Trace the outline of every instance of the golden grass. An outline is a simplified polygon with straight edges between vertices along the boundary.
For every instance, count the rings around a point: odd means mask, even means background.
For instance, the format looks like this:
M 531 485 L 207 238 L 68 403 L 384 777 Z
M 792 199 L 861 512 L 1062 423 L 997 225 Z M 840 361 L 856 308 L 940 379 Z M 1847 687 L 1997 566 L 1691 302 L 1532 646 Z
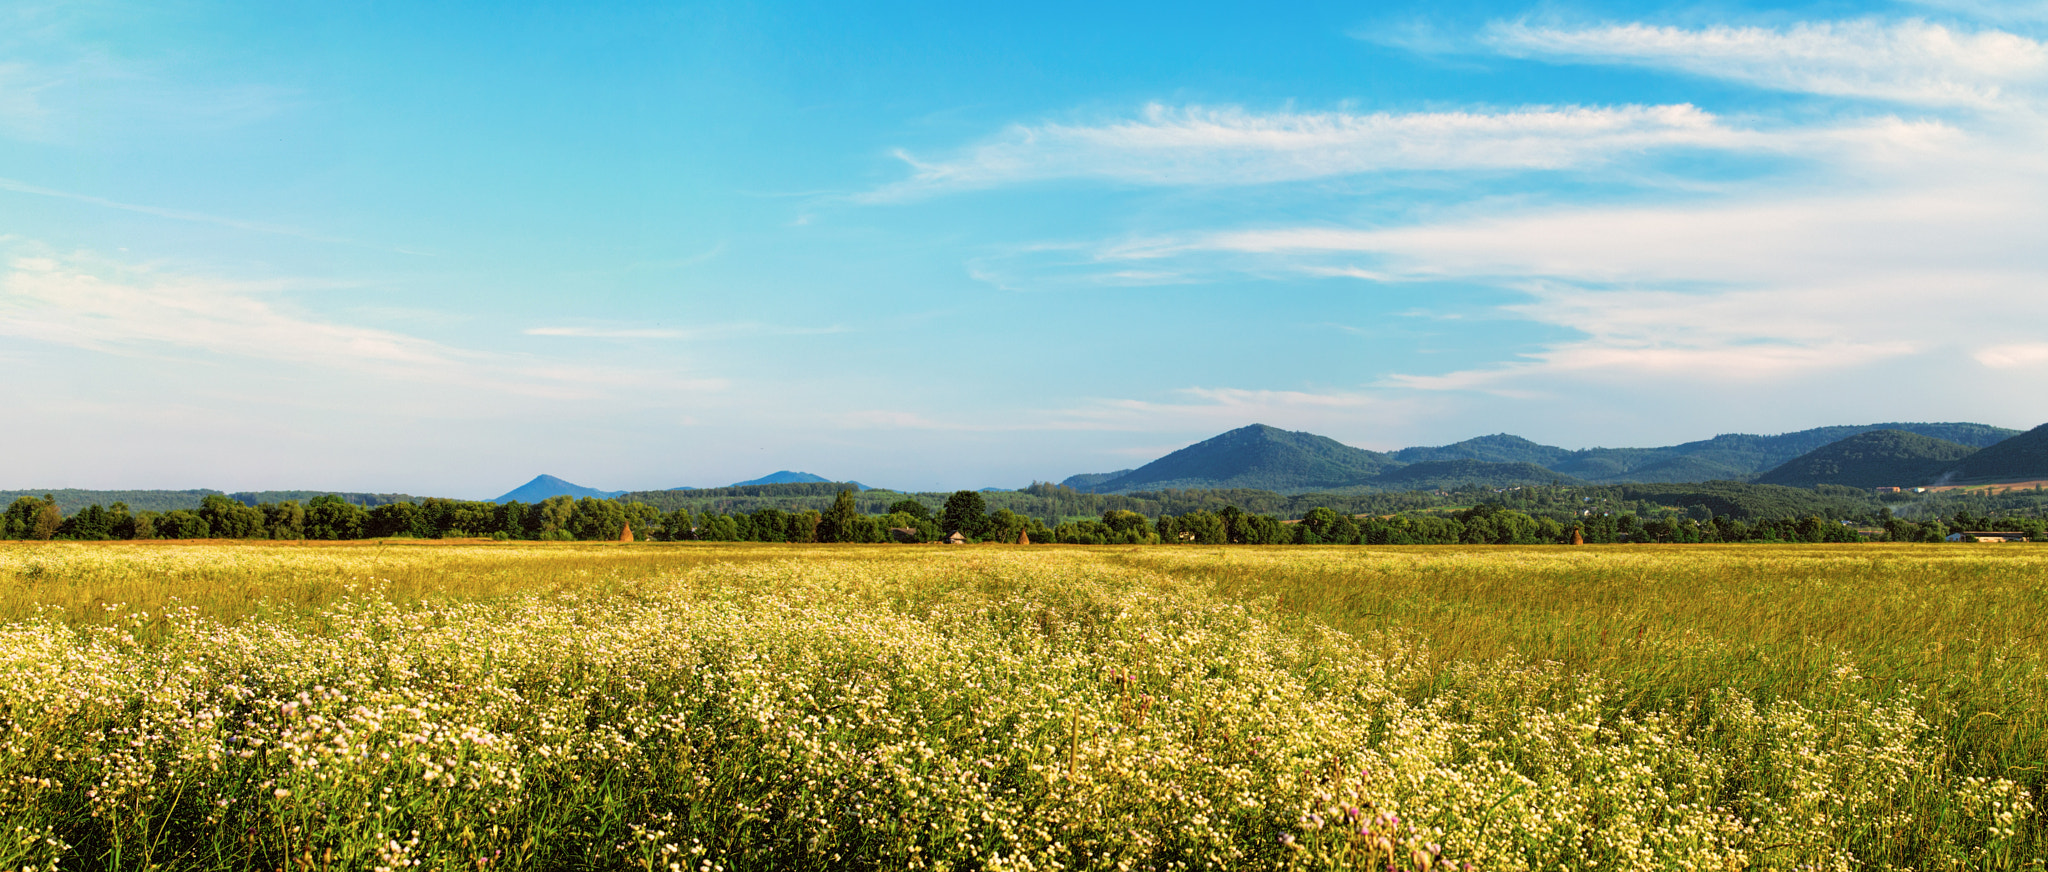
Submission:
M 0 545 L 0 609 L 16 674 L 0 705 L 11 756 L 0 755 L 0 820 L 67 849 L 0 846 L 7 867 L 90 867 L 269 868 L 324 845 L 371 868 L 408 857 L 448 869 L 487 857 L 509 868 L 721 868 L 1287 868 L 1415 867 L 1438 849 L 1486 868 L 2043 868 L 2048 845 L 2040 801 L 2048 776 L 2048 548 L 1955 545 L 1500 547 L 978 547 L 399 543 L 311 547 L 274 543 L 65 543 Z M 120 774 L 83 761 L 140 717 L 168 744 L 119 765 L 235 783 L 212 812 L 137 786 L 131 813 L 79 791 Z M 432 744 L 495 775 L 470 783 L 428 764 L 379 763 L 372 751 L 388 742 Z M 348 815 L 306 819 L 308 796 L 361 804 L 416 840 L 359 841 Z M 255 735 L 293 748 L 294 769 L 236 756 Z M 498 814 L 490 840 L 445 821 Z M 76 718 L 20 717 L 69 705 Z M 165 841 L 171 823 L 207 834 Z M 306 732 L 306 705 L 328 717 Z

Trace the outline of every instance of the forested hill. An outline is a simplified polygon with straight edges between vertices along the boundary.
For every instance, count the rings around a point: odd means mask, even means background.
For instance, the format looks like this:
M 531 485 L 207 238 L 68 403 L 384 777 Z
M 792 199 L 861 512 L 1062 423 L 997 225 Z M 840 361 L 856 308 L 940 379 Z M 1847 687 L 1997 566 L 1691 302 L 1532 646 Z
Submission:
M 1900 430 L 1884 429 L 1857 434 L 1813 450 L 1757 477 L 1757 483 L 1809 487 L 1824 483 L 1865 488 L 1893 486 L 1910 487 L 1934 483 L 1952 464 L 1980 450 L 1975 447 Z
M 1082 491 L 1125 493 L 1169 487 L 1192 488 L 1241 487 L 1280 491 L 1448 488 L 1470 485 L 1514 486 L 1549 483 L 1674 483 L 1750 479 L 1823 447 L 1866 432 L 1889 430 L 1973 448 L 1988 447 L 2021 431 L 1973 423 L 1891 423 L 1824 427 L 1776 435 L 1726 434 L 1703 440 L 1665 447 L 1564 449 L 1509 434 L 1493 434 L 1443 446 L 1413 447 L 1383 454 L 1342 445 L 1324 437 L 1254 425 L 1184 448 L 1130 473 L 1074 475 L 1063 482 Z
M 1985 448 L 1960 460 L 1947 471 L 1947 483 L 1971 483 L 2041 479 L 2048 479 L 2048 423 Z
M 61 511 L 71 513 L 90 505 L 112 506 L 116 503 L 124 504 L 133 511 L 162 512 L 199 509 L 207 495 L 224 495 L 221 491 L 208 489 L 168 490 L 23 489 L 19 490 L 0 490 L 0 504 L 10 503 L 21 497 L 41 498 L 47 495 L 53 498 Z M 306 502 L 314 497 L 334 493 L 329 491 L 293 490 L 280 491 L 237 492 L 225 495 L 247 506 L 291 500 Z M 344 502 L 367 508 L 401 502 L 419 502 L 422 498 L 406 494 L 336 493 Z
M 1384 454 L 1348 446 L 1327 437 L 1253 424 L 1184 448 L 1092 488 L 1104 492 L 1126 492 L 1172 488 L 1256 488 L 1285 492 L 1340 488 L 1358 484 L 1384 469 L 1399 465 Z

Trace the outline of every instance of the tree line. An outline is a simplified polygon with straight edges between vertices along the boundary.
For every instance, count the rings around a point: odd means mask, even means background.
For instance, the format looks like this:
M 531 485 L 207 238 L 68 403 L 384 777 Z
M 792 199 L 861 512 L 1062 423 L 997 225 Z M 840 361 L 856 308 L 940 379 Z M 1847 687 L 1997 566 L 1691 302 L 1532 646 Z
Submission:
M 694 513 L 683 507 L 666 511 L 641 501 L 557 496 L 534 504 L 428 499 L 362 507 L 335 495 L 248 505 L 220 494 L 208 495 L 197 510 L 132 511 L 123 503 L 90 505 L 67 517 L 49 496 L 17 498 L 0 516 L 0 540 L 203 539 L 341 540 L 387 538 L 479 538 L 551 541 L 618 541 L 630 529 L 636 539 L 665 541 L 842 542 L 848 543 L 929 542 L 956 533 L 969 541 L 1083 544 L 1495 544 L 1608 543 L 1941 541 L 1953 531 L 2019 531 L 2038 541 L 2048 523 L 2031 516 L 1990 517 L 1959 508 L 1952 516 L 1912 522 L 1881 510 L 1880 525 L 1864 531 L 1818 516 L 1746 520 L 1714 513 L 1702 504 L 1683 514 L 1667 510 L 1655 516 L 1583 508 L 1564 518 L 1519 511 L 1509 501 L 1483 502 L 1458 512 L 1354 515 L 1319 505 L 1296 522 L 1229 504 L 1151 517 L 1131 509 L 1107 508 L 1097 517 L 1065 520 L 1053 525 L 1004 507 L 991 511 L 984 493 L 962 490 L 950 495 L 937 511 L 907 496 L 869 513 L 849 490 L 840 490 L 825 510 L 761 507 L 748 511 Z

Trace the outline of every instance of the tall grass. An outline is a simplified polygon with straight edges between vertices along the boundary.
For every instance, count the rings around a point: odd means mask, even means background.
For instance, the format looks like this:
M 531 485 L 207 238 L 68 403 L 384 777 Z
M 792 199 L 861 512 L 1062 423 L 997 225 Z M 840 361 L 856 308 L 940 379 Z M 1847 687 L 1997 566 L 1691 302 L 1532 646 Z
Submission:
M 1125 563 L 1204 582 L 1221 596 L 1270 604 L 1357 635 L 1397 629 L 1424 637 L 1442 664 L 1520 655 L 1601 677 L 1613 683 L 1612 711 L 1675 708 L 1730 688 L 1759 701 L 1806 701 L 1830 686 L 1845 663 L 1859 674 L 1858 694 L 1875 702 L 1918 699 L 1918 710 L 1944 733 L 1951 765 L 1960 773 L 2019 779 L 2040 792 L 2048 779 L 2048 548 L 1910 545 L 1691 546 L 1582 548 L 1430 547 L 1395 549 L 1230 549 L 1197 554 L 1162 548 L 1118 555 Z
M 78 546 L 0 547 L 7 618 L 0 649 L 0 868 L 214 869 L 808 869 L 1359 868 L 1984 869 L 2043 868 L 2040 630 L 2048 621 L 2041 559 L 2021 548 L 1324 549 L 477 546 Z

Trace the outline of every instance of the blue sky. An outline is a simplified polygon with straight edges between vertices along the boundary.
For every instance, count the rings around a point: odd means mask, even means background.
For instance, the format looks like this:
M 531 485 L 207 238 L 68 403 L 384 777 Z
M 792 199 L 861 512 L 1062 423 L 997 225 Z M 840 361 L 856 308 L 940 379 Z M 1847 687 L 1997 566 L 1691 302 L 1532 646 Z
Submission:
M 475 4 L 0 3 L 0 391 L 5 487 L 314 488 L 491 497 L 542 471 L 605 489 L 724 484 L 786 467 L 906 489 L 1006 486 L 1132 466 L 1221 431 L 1259 421 L 1381 450 L 1505 431 L 1568 447 L 1669 444 L 1713 435 L 1895 420 L 1964 420 L 2031 428 L 2048 413 L 2048 6 L 1959 1 L 1788 5 L 1575 3 L 1105 4 Z

